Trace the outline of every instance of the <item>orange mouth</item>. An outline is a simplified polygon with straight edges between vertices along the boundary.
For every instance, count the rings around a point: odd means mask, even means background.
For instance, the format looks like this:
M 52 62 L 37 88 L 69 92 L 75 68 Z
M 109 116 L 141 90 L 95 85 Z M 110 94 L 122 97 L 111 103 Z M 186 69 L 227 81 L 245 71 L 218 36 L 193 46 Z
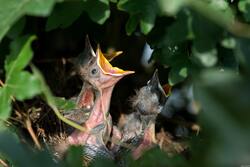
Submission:
M 115 58 L 122 54 L 124 52 L 120 51 L 116 51 L 112 48 L 109 48 L 107 52 L 108 53 L 104 53 L 105 58 L 110 62 Z
M 135 71 L 131 71 L 123 70 L 117 67 L 113 67 L 105 57 L 101 51 L 102 50 L 98 47 L 96 52 L 97 56 L 97 63 L 100 68 L 104 74 L 115 76 L 122 76 L 130 74 L 133 74 L 134 72 Z
M 170 96 L 172 91 L 172 87 L 168 84 L 166 84 L 162 86 L 164 91 L 168 97 L 169 96 Z

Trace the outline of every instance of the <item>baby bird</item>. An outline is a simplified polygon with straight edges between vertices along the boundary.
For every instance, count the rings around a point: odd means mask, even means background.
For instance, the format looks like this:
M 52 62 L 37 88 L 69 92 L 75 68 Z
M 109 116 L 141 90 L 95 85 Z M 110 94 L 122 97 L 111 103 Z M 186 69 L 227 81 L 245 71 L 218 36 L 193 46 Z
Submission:
M 84 126 L 88 130 L 84 131 L 76 130 L 66 138 L 66 145 L 80 145 L 84 146 L 83 155 L 85 161 L 89 161 L 98 157 L 114 158 L 113 157 L 112 153 L 107 149 L 106 145 L 110 137 L 111 132 L 112 128 L 112 121 L 110 113 L 108 112 L 112 93 L 114 87 L 117 82 L 125 76 L 134 73 L 133 71 L 125 71 L 116 67 L 113 67 L 109 62 L 104 56 L 99 47 L 97 49 L 96 53 L 94 52 L 89 40 L 86 36 L 85 49 L 83 53 L 78 58 L 77 66 L 78 72 L 83 82 L 82 90 L 77 98 L 76 103 L 77 107 L 76 110 L 78 113 L 80 118 L 78 118 L 74 113 L 64 116 Z M 79 112 L 85 113 L 89 112 L 89 116 L 83 119 L 82 115 Z
M 121 146 L 115 147 L 114 151 L 117 156 L 116 159 L 119 161 L 120 156 L 129 149 L 122 146 L 124 143 L 129 145 L 133 148 L 131 148 L 134 159 L 138 159 L 144 151 L 151 148 L 156 142 L 155 135 L 155 122 L 157 115 L 161 112 L 165 105 L 167 100 L 167 96 L 160 84 L 158 77 L 158 71 L 156 70 L 153 75 L 151 79 L 148 81 L 147 85 L 141 88 L 137 91 L 135 96 L 131 98 L 132 106 L 134 112 L 128 115 L 126 119 L 126 122 L 124 126 L 121 130 L 122 137 L 121 138 Z

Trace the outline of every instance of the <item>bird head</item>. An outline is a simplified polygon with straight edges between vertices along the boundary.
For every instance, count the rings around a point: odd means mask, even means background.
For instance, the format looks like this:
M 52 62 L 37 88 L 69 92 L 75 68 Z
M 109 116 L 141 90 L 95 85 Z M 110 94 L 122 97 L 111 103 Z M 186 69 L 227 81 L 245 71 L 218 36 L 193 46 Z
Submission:
M 151 79 L 148 81 L 146 86 L 144 86 L 137 91 L 135 96 L 131 99 L 132 103 L 132 107 L 136 109 L 138 111 L 143 115 L 156 115 L 161 112 L 161 111 L 167 100 L 167 95 L 161 85 L 158 76 L 158 70 L 155 70 L 155 71 Z
M 120 79 L 127 75 L 134 73 L 134 71 L 129 71 L 123 70 L 117 67 L 113 67 L 105 57 L 101 50 L 99 46 L 99 44 L 95 53 L 91 45 L 88 37 L 86 37 L 85 44 L 85 49 L 83 53 L 78 57 L 78 64 L 77 62 L 78 71 L 80 75 L 83 80 L 88 82 L 94 87 L 98 89 L 105 89 L 105 88 L 114 86 Z
M 112 89 L 117 82 L 122 78 L 127 75 L 134 73 L 134 71 L 129 71 L 123 70 L 117 67 L 113 67 L 105 57 L 100 48 L 98 44 L 98 46 L 96 51 L 95 53 L 90 43 L 88 36 L 87 35 L 85 42 L 85 49 L 83 53 L 79 55 L 79 56 L 76 63 L 77 67 L 77 70 L 80 76 L 84 83 L 82 89 L 81 93 L 81 97 L 78 101 L 78 107 L 82 108 L 83 107 L 92 108 L 90 107 L 94 105 L 94 99 L 105 89 L 110 88 Z

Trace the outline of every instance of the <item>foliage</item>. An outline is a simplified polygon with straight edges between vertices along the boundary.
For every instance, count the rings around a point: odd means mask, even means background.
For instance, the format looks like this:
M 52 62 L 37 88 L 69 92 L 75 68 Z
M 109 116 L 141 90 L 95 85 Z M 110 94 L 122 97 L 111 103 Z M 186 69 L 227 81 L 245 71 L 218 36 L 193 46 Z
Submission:
M 1 93 L 0 99 L 1 103 L 0 105 L 1 113 L 0 117 L 2 120 L 6 120 L 10 115 L 11 109 L 11 98 L 15 98 L 18 100 L 22 100 L 33 97 L 41 92 L 40 89 L 40 84 L 37 77 L 28 72 L 23 70 L 27 65 L 31 59 L 32 57 L 32 51 L 30 47 L 31 42 L 33 41 L 35 37 L 31 36 L 20 50 L 20 47 L 19 49 L 17 44 L 13 43 L 12 44 L 12 53 L 6 60 L 5 65 L 6 75 L 5 80 L 5 84 L 1 88 L 0 95 Z
M 9 1 L 7 2 L 3 0 L 0 1 L 1 5 L 0 12 L 1 14 L 0 19 L 2 20 L 0 26 L 0 40 L 1 40 L 10 28 L 12 24 L 25 14 L 37 16 L 46 16 L 50 13 L 55 2 L 54 0 L 42 1 L 25 0 L 19 1 Z
M 135 35 L 143 36 L 153 49 L 153 60 L 169 69 L 168 81 L 172 86 L 188 80 L 193 86 L 196 103 L 202 107 L 199 117 L 199 122 L 202 126 L 202 135 L 191 138 L 191 157 L 189 161 L 179 156 L 169 158 L 163 153 L 158 150 L 149 151 L 144 157 L 137 161 L 130 160 L 130 166 L 157 166 L 181 166 L 239 166 L 249 165 L 249 143 L 250 137 L 249 133 L 250 103 L 250 86 L 249 82 L 250 74 L 250 24 L 250 0 L 233 1 L 219 0 L 121 0 L 104 0 L 58 1 L 52 0 L 42 1 L 34 0 L 8 1 L 0 0 L 0 60 L 5 59 L 4 63 L 0 62 L 0 75 L 1 79 L 0 96 L 0 116 L 1 122 L 0 127 L 3 131 L 3 121 L 7 120 L 13 112 L 12 103 L 34 98 L 40 94 L 62 120 L 58 107 L 67 108 L 72 106 L 68 101 L 55 100 L 52 94 L 38 69 L 33 65 L 29 66 L 33 57 L 32 42 L 37 38 L 33 35 L 28 35 L 35 32 L 27 27 L 29 21 L 28 16 L 34 18 L 43 17 L 47 24 L 42 28 L 48 32 L 55 30 L 68 28 L 80 20 L 85 13 L 95 22 L 94 26 L 103 28 L 112 16 L 111 7 L 121 11 L 129 16 L 126 24 L 123 28 L 128 35 Z M 0 149 L 1 157 L 5 157 L 16 166 L 65 166 L 69 165 L 80 166 L 78 148 L 73 148 L 64 162 L 56 164 L 46 151 L 39 152 L 21 145 L 21 141 L 8 132 L 0 132 Z M 103 161 L 98 161 L 92 166 L 100 166 Z M 83 26 L 92 29 L 93 24 Z M 105 162 L 109 166 L 113 166 L 112 162 Z M 27 160 L 27 156 L 32 157 Z

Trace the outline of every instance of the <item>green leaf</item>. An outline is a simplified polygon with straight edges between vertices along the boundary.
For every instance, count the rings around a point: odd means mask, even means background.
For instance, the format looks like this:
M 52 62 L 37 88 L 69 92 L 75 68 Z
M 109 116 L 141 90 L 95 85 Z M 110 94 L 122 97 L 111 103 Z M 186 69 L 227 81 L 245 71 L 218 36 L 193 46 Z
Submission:
M 98 158 L 94 161 L 92 162 L 94 163 L 91 163 L 90 167 L 104 167 L 102 166 L 107 167 L 115 167 L 118 165 L 114 165 L 116 164 L 112 161 L 108 159 Z
M 192 13 L 192 18 L 193 16 L 192 23 L 192 27 L 194 38 L 194 42 L 196 49 L 197 47 L 199 51 L 204 52 L 210 50 L 215 47 L 217 42 L 221 37 L 223 32 L 221 28 L 216 25 L 197 13 L 193 12 Z
M 31 74 L 31 73 L 24 71 L 22 71 L 17 74 L 12 76 L 8 81 L 6 84 L 7 89 L 9 89 L 10 94 L 14 96 L 15 96 L 15 98 L 19 100 L 23 100 L 31 98 L 36 95 L 41 93 L 41 88 L 39 80 L 36 76 Z
M 15 22 L 25 14 L 39 16 L 47 16 L 50 12 L 55 2 L 55 0 L 38 1 L 28 0 L 9 0 L 11 1 L 0 0 L 0 14 L 1 12 L 0 18 L 1 22 L 0 23 L 0 41 L 8 31 Z
M 1 139 L 0 146 L 0 153 L 4 155 L 9 160 L 13 163 L 13 166 L 26 167 L 28 166 L 41 167 L 47 166 L 50 167 L 58 166 L 49 155 L 50 154 L 46 151 L 37 152 L 36 150 L 32 150 L 24 145 L 24 143 L 22 143 L 18 140 L 17 136 L 9 132 L 4 131 L 0 133 L 0 141 Z
M 194 37 L 194 35 L 192 27 L 193 17 L 190 11 L 188 10 L 184 10 L 177 15 L 177 19 L 173 24 L 168 27 L 168 37 L 171 43 L 176 43 L 181 42 L 188 39 L 193 39 Z
M 249 22 L 250 20 L 250 0 L 241 0 L 240 2 L 239 0 L 238 6 L 239 10 L 244 14 L 244 18 L 247 19 L 245 20 Z
M 235 54 L 235 51 L 231 49 L 224 48 L 220 48 L 219 50 L 218 48 L 218 67 L 221 69 L 229 69 L 233 70 L 237 72 L 239 71 L 239 62 Z
M 25 35 L 27 36 L 22 36 L 18 37 L 10 43 L 9 49 L 10 47 L 10 51 L 9 55 L 7 55 L 5 60 L 4 63 L 4 67 L 5 71 L 8 71 L 9 67 L 9 66 L 17 57 L 25 43 L 28 40 L 29 36 Z
M 13 75 L 17 74 L 15 73 L 25 68 L 28 64 L 32 58 L 33 54 L 33 52 L 30 46 L 31 44 L 36 38 L 35 36 L 31 36 L 27 41 L 22 48 L 20 52 L 15 60 L 9 62 L 9 63 L 6 67 L 6 81 L 7 83 L 10 77 L 11 79 L 12 75 Z
M 243 39 L 238 39 L 237 41 L 236 50 L 235 54 L 237 58 L 242 65 L 243 69 L 244 68 L 250 72 L 250 55 L 249 57 L 250 49 L 249 44 L 250 40 L 249 39 L 245 39 L 241 38 Z
M 41 87 L 41 90 L 44 96 L 45 100 L 47 103 L 52 109 L 53 110 L 57 117 L 67 124 L 79 130 L 83 131 L 87 130 L 84 127 L 72 121 L 65 118 L 60 112 L 57 107 L 55 99 L 49 88 L 46 83 L 42 75 L 38 69 L 34 66 L 32 65 L 31 67 L 33 72 L 35 76 L 39 79 Z
M 165 45 L 169 45 L 169 40 L 167 32 L 168 28 L 173 22 L 172 18 L 166 17 L 158 17 L 156 20 L 155 25 L 151 32 L 147 35 L 147 42 L 150 46 L 150 47 L 154 49 L 159 48 L 161 48 L 165 46 Z
M 227 10 L 229 7 L 229 3 L 228 5 L 229 2 L 224 1 L 226 0 L 211 0 L 209 4 L 211 7 L 216 8 L 220 10 Z
M 210 67 L 215 66 L 218 60 L 217 53 L 217 52 L 216 48 L 210 49 L 212 50 L 204 51 L 200 51 L 194 47 L 192 50 L 193 54 L 193 55 L 198 61 L 202 66 L 206 67 Z
M 229 38 L 226 38 L 221 41 L 221 45 L 226 48 L 230 49 L 234 49 L 236 46 L 236 42 L 235 38 L 231 37 L 227 37 Z
M 24 44 L 20 49 L 20 44 L 14 43 L 12 44 L 13 48 L 12 49 L 13 53 L 11 57 L 7 60 L 5 64 L 6 72 L 6 79 L 5 83 L 1 89 L 0 90 L 0 101 L 1 99 L 0 106 L 0 115 L 3 120 L 7 119 L 10 116 L 11 112 L 11 97 L 17 98 L 19 100 L 23 100 L 29 98 L 30 98 L 41 92 L 40 84 L 37 78 L 28 72 L 22 71 L 28 64 L 30 61 L 33 55 L 33 53 L 30 45 L 35 38 L 35 36 L 31 36 Z M 19 38 L 22 39 L 21 41 L 27 38 Z M 19 49 L 20 53 L 16 53 Z
M 1 139 L 0 148 L 0 152 L 6 156 L 9 159 L 16 165 L 21 166 L 29 165 L 28 160 L 26 160 L 27 153 L 26 153 L 22 147 L 21 148 L 20 141 L 14 135 L 9 132 L 5 132 L 5 131 L 0 133 L 0 141 Z
M 49 106 L 52 106 L 52 110 L 54 107 L 57 111 L 56 102 L 55 104 L 55 99 L 52 94 L 43 77 L 39 70 L 35 67 L 36 66 L 31 65 L 32 70 L 34 74 L 36 77 L 37 79 L 38 77 L 41 86 L 41 90 L 45 97 L 45 99 Z
M 109 18 L 110 14 L 109 4 L 109 0 L 95 0 L 97 1 L 89 0 L 85 0 L 83 6 L 84 10 L 88 13 L 89 16 L 93 21 L 99 23 L 97 24 L 102 24 Z
M 5 125 L 4 120 L 3 122 L 0 115 L 0 134 L 3 130 L 4 132 L 7 128 L 6 123 Z M 0 154 L 0 158 L 2 158 L 1 152 Z
M 228 2 L 227 2 L 224 0 L 217 1 L 213 0 L 209 1 L 203 1 L 189 0 L 187 4 L 188 6 L 198 13 L 211 21 L 219 26 L 220 26 L 229 30 L 230 30 L 229 26 L 233 26 L 232 25 L 233 20 L 234 22 L 235 16 L 231 8 L 229 7 Z
M 40 1 L 28 0 L 27 5 L 25 5 L 23 6 L 26 11 L 28 15 L 39 16 L 48 16 L 52 10 L 54 5 L 57 1 L 58 0 L 52 0 Z
M 68 165 L 69 166 L 80 167 L 84 166 L 81 164 L 83 163 L 82 160 L 82 155 L 83 147 L 81 146 L 75 147 L 77 146 L 72 146 L 67 152 L 66 161 Z
M 181 8 L 187 4 L 187 1 L 185 0 L 174 0 L 176 1 L 168 0 L 158 0 L 159 5 L 162 13 L 165 13 L 169 15 L 175 15 L 179 12 Z
M 6 120 L 8 117 L 9 119 L 9 117 L 11 113 L 11 100 L 10 95 L 6 87 L 0 87 L 0 120 Z
M 158 62 L 166 67 L 172 68 L 170 70 L 170 72 L 168 77 L 168 81 L 170 85 L 174 85 L 184 80 L 188 76 L 189 72 L 190 65 L 189 64 L 191 63 L 189 59 L 188 54 L 186 51 L 187 46 L 186 45 L 184 42 L 183 44 L 175 45 L 166 45 L 166 44 L 160 49 L 155 49 L 153 53 L 153 58 Z
M 56 5 L 52 13 L 48 18 L 46 25 L 46 31 L 50 31 L 57 28 L 66 28 L 72 24 L 81 14 L 83 12 L 84 2 L 82 1 L 78 1 L 80 2 L 66 2 Z
M 170 71 L 168 81 L 171 86 L 172 86 L 184 80 L 188 75 L 188 68 L 185 66 L 173 66 L 171 70 Z
M 138 19 L 137 15 L 131 15 L 129 18 L 129 19 L 126 24 L 126 29 L 127 35 L 131 35 L 136 29 L 137 26 L 139 22 L 139 17 Z
M 244 13 L 244 17 L 248 23 L 249 21 L 250 23 L 250 3 L 246 5 L 246 10 L 248 11 Z
M 140 159 L 139 159 L 135 161 L 131 160 L 133 158 L 131 158 L 128 166 L 133 167 L 150 167 L 154 166 L 161 167 L 168 167 L 166 166 L 176 167 L 178 166 L 185 167 L 186 162 L 183 157 L 179 156 L 172 156 L 171 158 L 164 152 L 158 148 L 154 148 L 150 150 L 145 152 Z
M 150 32 L 154 25 L 154 22 L 155 18 L 151 18 L 153 19 L 149 19 L 149 21 L 147 21 L 141 20 L 140 23 L 140 28 L 143 34 L 148 34 Z
M 207 152 L 206 158 L 202 161 L 203 165 L 207 163 L 211 166 L 229 166 L 233 164 L 249 164 L 249 159 L 245 159 L 242 157 L 247 157 L 249 154 L 250 143 L 249 145 L 250 136 L 248 132 L 250 129 L 249 122 L 250 115 L 249 111 L 250 105 L 249 101 L 250 95 L 249 79 L 245 79 L 231 71 L 208 70 L 201 73 L 200 79 L 196 80 L 194 92 L 196 99 L 201 104 L 203 111 L 200 116 L 204 127 L 204 131 L 207 135 L 206 142 L 211 142 L 208 148 L 204 146 L 203 153 Z
M 241 12 L 246 13 L 247 11 L 246 7 L 249 3 L 250 5 L 250 0 L 242 0 L 238 2 L 238 8 Z
M 159 11 L 157 1 L 147 0 L 120 0 L 117 5 L 119 10 L 125 11 L 129 13 L 130 15 L 130 17 L 137 16 L 140 23 L 140 27 L 141 31 L 143 34 L 147 34 L 151 31 L 154 26 L 155 20 L 157 15 Z M 137 24 L 135 21 L 137 20 L 129 20 L 130 22 L 132 21 L 133 25 L 131 26 L 132 28 L 127 30 L 134 30 Z M 128 34 L 131 34 L 131 31 L 129 31 Z M 132 23 L 128 23 L 126 24 L 130 24 Z
M 188 61 L 188 53 L 186 52 L 187 48 L 187 46 L 184 42 L 183 44 L 175 45 L 163 45 L 161 49 L 155 49 L 153 53 L 153 57 L 163 65 L 171 67 L 174 66 L 182 64 L 183 65 L 187 63 Z
M 217 25 L 226 29 L 236 35 L 248 37 L 250 35 L 244 32 L 238 31 L 238 28 L 234 26 L 235 15 L 232 9 L 229 7 L 228 2 L 225 2 L 225 0 L 220 0 L 219 2 L 212 0 L 203 1 L 191 0 L 177 0 L 173 2 L 172 0 L 158 0 L 161 11 L 163 15 L 169 16 L 167 15 L 175 16 L 180 10 L 185 8 L 186 7 L 187 7 L 198 13 L 199 13 L 199 15 L 204 17 L 211 21 Z M 242 25 L 243 29 L 248 28 L 243 26 Z M 195 26 L 193 27 L 197 27 L 199 26 Z
M 24 28 L 25 27 L 26 19 L 27 18 L 23 17 L 17 21 L 8 32 L 7 36 L 12 39 L 15 39 L 20 35 Z
M 70 110 L 75 108 L 76 106 L 75 102 L 74 102 L 70 100 L 66 100 L 65 98 L 61 97 L 53 97 L 55 98 L 55 102 L 58 109 L 63 110 Z

